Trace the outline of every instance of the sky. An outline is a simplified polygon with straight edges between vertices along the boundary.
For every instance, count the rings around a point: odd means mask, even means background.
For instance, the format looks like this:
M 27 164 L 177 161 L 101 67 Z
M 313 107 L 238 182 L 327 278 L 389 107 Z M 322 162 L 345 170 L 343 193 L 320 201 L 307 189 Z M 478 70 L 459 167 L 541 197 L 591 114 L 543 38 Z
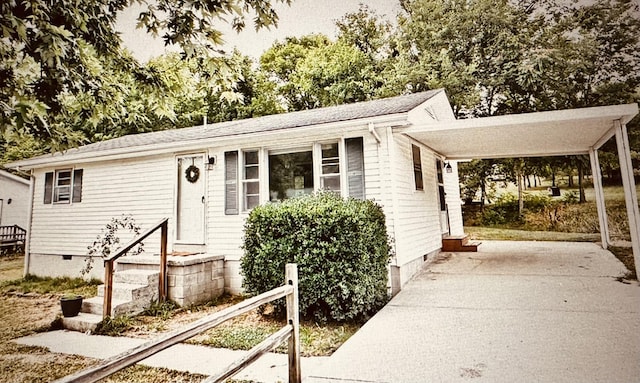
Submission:
M 247 24 L 246 29 L 239 34 L 224 24 L 219 27 L 223 31 L 226 44 L 221 48 L 230 52 L 236 46 L 241 53 L 257 58 L 276 41 L 283 41 L 285 37 L 294 36 L 300 36 L 312 33 L 323 33 L 334 39 L 336 32 L 335 21 L 341 18 L 344 14 L 357 11 L 360 3 L 364 3 L 377 13 L 390 21 L 394 21 L 399 9 L 398 0 L 293 0 L 290 7 L 279 3 L 275 7 L 280 19 L 277 29 L 268 30 L 264 29 L 256 33 L 251 25 Z M 157 56 L 167 51 L 161 38 L 154 39 L 143 30 L 136 30 L 136 18 L 141 8 L 132 8 L 119 15 L 117 28 L 121 33 L 125 45 L 142 62 L 146 62 L 149 58 Z

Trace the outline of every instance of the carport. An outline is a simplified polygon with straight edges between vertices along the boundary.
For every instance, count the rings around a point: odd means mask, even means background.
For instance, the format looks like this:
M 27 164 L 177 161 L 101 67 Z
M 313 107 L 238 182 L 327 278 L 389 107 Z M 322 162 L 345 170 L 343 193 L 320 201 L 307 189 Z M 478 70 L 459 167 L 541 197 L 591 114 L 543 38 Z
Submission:
M 433 123 L 394 128 L 394 133 L 403 134 L 421 142 L 448 160 L 457 161 L 476 159 L 534 157 L 573 155 L 589 155 L 591 164 L 602 243 L 605 250 L 611 243 L 607 221 L 598 151 L 610 138 L 615 137 L 621 171 L 636 270 L 640 270 L 640 215 L 632 165 L 626 124 L 638 113 L 638 104 L 618 105 L 489 117 L 447 121 L 434 121 Z

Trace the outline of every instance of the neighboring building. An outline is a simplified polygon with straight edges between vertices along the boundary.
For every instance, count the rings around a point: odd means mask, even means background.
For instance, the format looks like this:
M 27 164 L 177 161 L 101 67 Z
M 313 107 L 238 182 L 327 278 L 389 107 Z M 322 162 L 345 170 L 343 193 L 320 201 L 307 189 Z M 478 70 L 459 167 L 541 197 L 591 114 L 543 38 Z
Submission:
M 23 229 L 27 230 L 28 224 L 29 212 L 30 184 L 29 180 L 4 170 L 0 169 L 0 226 L 10 226 L 17 225 Z
M 597 149 L 611 136 L 622 137 L 621 129 L 637 112 L 637 105 L 591 108 L 575 111 L 559 111 L 456 121 L 444 90 L 435 90 L 398 97 L 188 128 L 126 136 L 62 152 L 13 163 L 8 166 L 30 172 L 34 181 L 31 225 L 25 272 L 38 275 L 77 275 L 83 264 L 88 247 L 112 217 L 130 213 L 144 230 L 164 217 L 169 217 L 169 251 L 224 257 L 224 285 L 226 292 L 241 292 L 240 262 L 244 220 L 255 205 L 325 189 L 334 190 L 344 196 L 374 200 L 382 206 L 386 215 L 388 231 L 394 240 L 395 254 L 390 267 L 392 287 L 396 292 L 418 271 L 425 259 L 441 250 L 443 235 L 463 236 L 461 205 L 456 160 L 495 157 L 509 157 L 597 153 Z M 159 253 L 158 233 L 145 242 L 145 253 Z M 102 270 L 96 266 L 95 275 L 101 277 Z M 634 236 L 634 252 L 638 241 Z

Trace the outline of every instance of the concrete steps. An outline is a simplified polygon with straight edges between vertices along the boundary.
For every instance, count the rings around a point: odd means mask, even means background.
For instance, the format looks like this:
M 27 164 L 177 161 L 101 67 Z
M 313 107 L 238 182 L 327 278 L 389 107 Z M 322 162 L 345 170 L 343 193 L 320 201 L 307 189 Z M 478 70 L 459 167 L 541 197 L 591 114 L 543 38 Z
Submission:
M 159 299 L 158 291 L 159 277 L 159 272 L 147 270 L 138 270 L 133 269 L 122 271 L 116 271 L 113 276 L 113 282 L 111 309 L 111 317 L 122 315 L 137 315 L 143 312 L 154 301 Z M 86 332 L 95 330 L 97 326 L 102 320 L 105 285 L 98 286 L 97 296 L 83 300 L 81 312 L 78 316 L 74 317 L 63 318 L 62 322 L 65 329 Z
M 442 252 L 477 252 L 481 242 L 469 241 L 467 234 L 462 236 L 444 236 L 442 240 Z

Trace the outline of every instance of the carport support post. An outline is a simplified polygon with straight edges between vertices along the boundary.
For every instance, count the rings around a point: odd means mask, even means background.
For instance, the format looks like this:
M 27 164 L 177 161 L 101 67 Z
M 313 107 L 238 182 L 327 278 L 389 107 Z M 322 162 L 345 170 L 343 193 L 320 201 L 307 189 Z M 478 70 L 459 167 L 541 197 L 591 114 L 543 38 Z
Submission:
M 638 206 L 637 193 L 636 191 L 630 152 L 628 137 L 626 125 L 621 124 L 619 120 L 614 121 L 615 133 L 623 185 L 626 205 L 629 222 L 629 227 L 636 270 L 640 272 L 640 212 Z
M 602 246 L 605 250 L 611 243 L 608 222 L 603 190 L 601 170 L 597 149 L 592 148 L 589 150 L 591 169 L 592 169 L 593 183 L 595 194 L 597 210 L 599 222 L 602 244 Z

